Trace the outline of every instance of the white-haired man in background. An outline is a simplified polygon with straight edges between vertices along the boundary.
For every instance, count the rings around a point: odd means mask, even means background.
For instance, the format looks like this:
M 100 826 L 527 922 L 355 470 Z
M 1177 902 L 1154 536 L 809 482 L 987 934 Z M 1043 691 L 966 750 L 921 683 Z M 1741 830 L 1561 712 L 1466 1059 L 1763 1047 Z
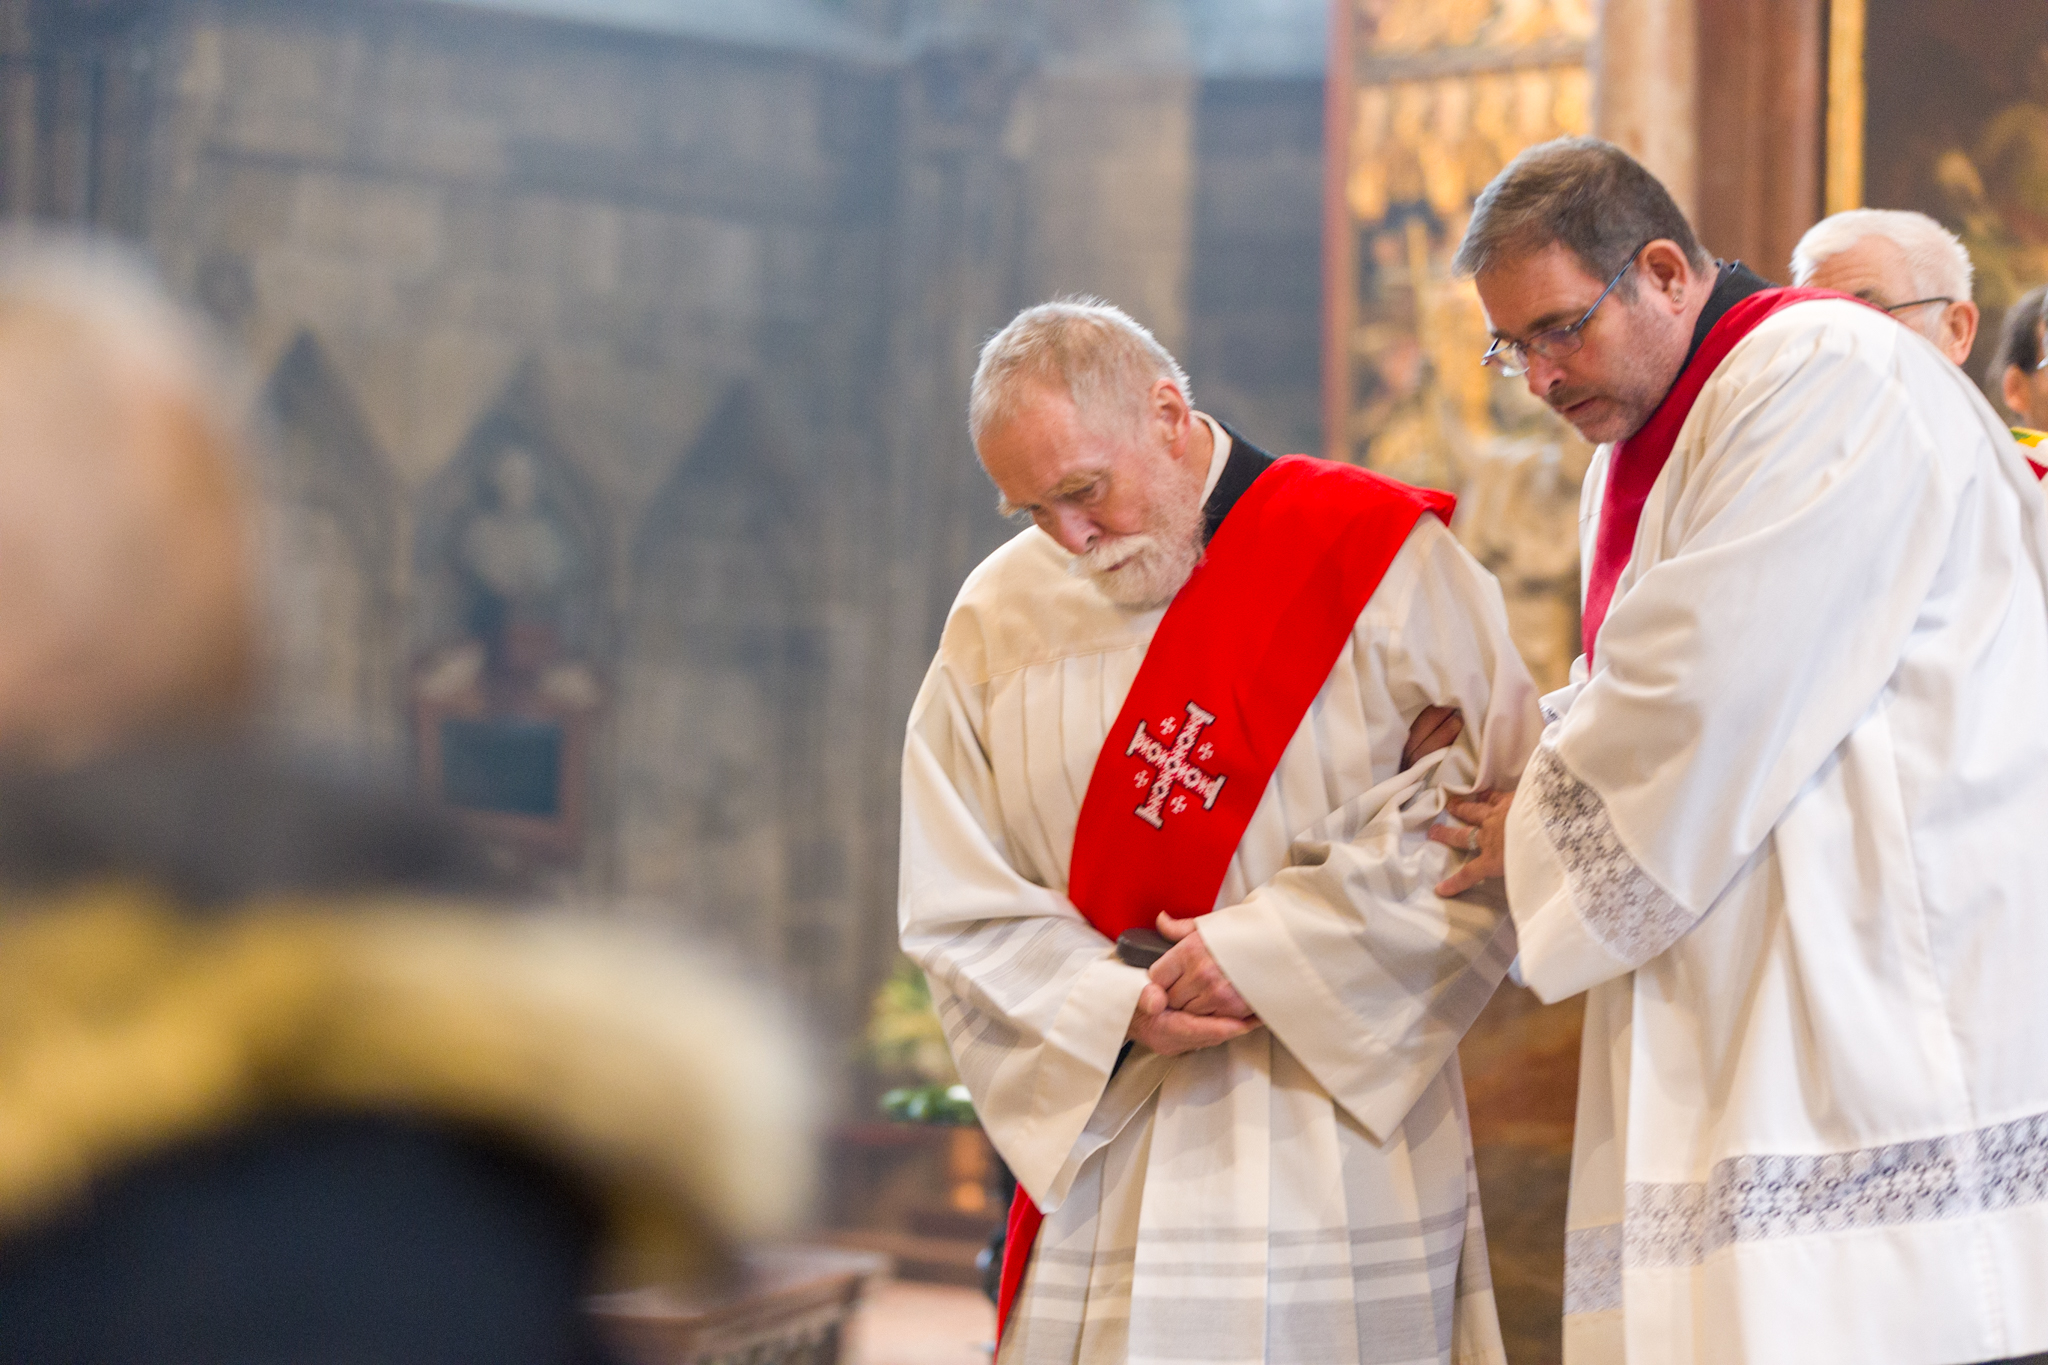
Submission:
M 1971 298 L 1973 265 L 1966 248 L 1955 235 L 1926 214 L 1903 210 L 1853 209 L 1832 215 L 1810 228 L 1795 248 L 1791 264 L 1794 284 L 1835 290 L 1864 299 L 1925 337 L 1959 368 L 1967 362 L 1979 326 L 1979 311 Z M 2008 357 L 2019 348 L 2009 324 L 1993 369 L 2003 382 L 2003 396 L 2026 424 L 2011 427 L 2037 477 L 2048 475 L 2048 466 L 2034 456 L 2045 440 L 2030 406 L 2021 406 L 2036 390 L 2032 373 L 2020 373 Z M 2039 301 L 2030 295 L 2011 311 L 2024 315 L 2030 299 L 2033 305 L 2030 342 L 2039 338 Z
M 1434 894 L 1448 858 L 1425 834 L 1452 791 L 1513 779 L 1540 728 L 1531 684 L 1510 640 L 1498 586 L 1445 529 L 1451 500 L 1323 460 L 1269 457 L 1191 406 L 1182 369 L 1143 327 L 1108 305 L 1063 301 L 1026 310 L 986 345 L 972 386 L 971 435 L 1007 510 L 1034 523 L 979 565 L 961 590 L 908 725 L 903 782 L 900 923 L 904 950 L 922 966 L 977 1113 L 1022 1186 L 1004 1259 L 1002 1362 L 1494 1362 L 1503 1359 L 1480 1225 L 1455 1047 L 1514 951 L 1501 908 Z M 1418 725 L 1440 706 L 1463 712 L 1458 742 L 1418 760 Z M 1173 945 L 1146 970 L 1113 945 L 1154 925 Z
M 1973 264 L 1961 240 L 1931 217 L 1913 211 L 1861 208 L 1833 214 L 1808 229 L 1795 248 L 1791 263 L 1793 286 L 1831 289 L 1861 298 L 1928 339 L 1953 363 L 1962 367 L 1970 354 L 1979 325 L 1980 313 L 1972 298 Z

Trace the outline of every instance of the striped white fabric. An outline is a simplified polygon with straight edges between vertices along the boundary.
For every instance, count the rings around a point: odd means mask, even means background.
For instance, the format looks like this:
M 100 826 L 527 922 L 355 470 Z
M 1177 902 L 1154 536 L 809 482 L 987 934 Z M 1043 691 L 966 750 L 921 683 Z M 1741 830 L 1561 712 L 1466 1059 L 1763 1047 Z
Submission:
M 1003 1341 L 1003 1362 L 1495 1362 L 1501 1357 L 1454 1047 L 1513 956 L 1512 933 L 1498 908 L 1433 896 L 1449 855 L 1423 837 L 1449 789 L 1514 781 L 1541 723 L 1493 581 L 1427 516 L 1402 548 L 1272 779 L 1202 930 L 1211 950 L 1267 1026 L 1233 1043 L 1168 1060 L 1137 1048 L 1111 1076 L 1142 981 L 1064 898 L 1074 827 L 1094 763 L 1161 615 L 1116 610 L 1034 529 L 993 555 L 965 585 L 911 719 L 905 759 L 900 923 L 905 950 L 926 969 L 963 1077 L 994 1142 L 1048 1216 L 1022 1297 Z M 1429 703 L 1459 706 L 1469 721 L 1460 744 L 1403 775 L 1395 772 L 1410 719 Z

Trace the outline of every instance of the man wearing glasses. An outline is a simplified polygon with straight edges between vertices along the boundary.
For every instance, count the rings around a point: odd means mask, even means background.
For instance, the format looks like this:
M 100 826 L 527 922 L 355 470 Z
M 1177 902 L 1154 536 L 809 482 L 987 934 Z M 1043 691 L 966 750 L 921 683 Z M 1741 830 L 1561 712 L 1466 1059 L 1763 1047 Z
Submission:
M 1565 1360 L 1643 1365 L 1960 1365 L 2048 1349 L 2048 1071 L 2039 1058 L 2048 1029 L 2048 841 L 2039 836 L 2048 791 L 2048 509 L 1993 411 L 1959 369 L 1866 304 L 1819 291 L 1770 289 L 1738 267 L 1712 267 L 1664 187 L 1617 147 L 1577 138 L 1525 151 L 1480 195 L 1460 250 L 1496 337 L 1488 356 L 1602 446 L 1585 483 L 1584 651 L 1566 688 L 1544 700 L 1548 726 L 1517 790 L 1458 803 L 1431 836 L 1475 855 L 1440 893 L 1504 874 L 1525 980 L 1547 1001 L 1588 992 L 1566 1254 Z
M 1794 285 L 1835 290 L 1863 299 L 1925 337 L 1958 367 L 1966 364 L 1978 330 L 1980 315 L 1971 295 L 1973 264 L 1961 240 L 1929 216 L 1914 211 L 1858 209 L 1834 214 L 1809 229 L 1795 249 L 1791 264 Z M 2027 365 L 1994 362 L 1991 373 L 2005 377 L 2004 397 L 2025 424 L 2011 428 L 2037 478 L 2048 475 L 2048 466 L 2033 454 L 2048 438 L 2039 428 L 2048 418 L 2048 404 L 2029 401 L 2048 388 L 2041 378 L 2040 311 L 2037 297 L 2030 311 L 2023 300 L 2009 313 L 2001 350 L 2012 350 L 2015 336 L 2023 336 L 2029 347 Z
M 1796 245 L 1791 261 L 1793 285 L 1833 290 L 1863 299 L 1929 340 L 1955 365 L 1965 365 L 1977 334 L 1980 313 L 1972 300 L 1973 263 L 1960 240 L 1928 215 L 1904 210 L 1854 209 L 1831 215 L 1810 228 Z

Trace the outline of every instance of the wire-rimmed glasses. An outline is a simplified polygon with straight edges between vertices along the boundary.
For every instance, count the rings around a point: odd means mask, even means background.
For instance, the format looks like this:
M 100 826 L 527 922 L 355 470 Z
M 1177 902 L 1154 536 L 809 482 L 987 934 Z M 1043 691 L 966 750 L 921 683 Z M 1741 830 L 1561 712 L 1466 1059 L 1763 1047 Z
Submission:
M 1566 326 L 1548 329 L 1524 341 L 1497 336 L 1479 362 L 1506 377 L 1515 377 L 1527 373 L 1531 354 L 1550 360 L 1559 360 L 1576 353 L 1583 345 L 1583 331 L 1597 310 L 1648 245 L 1647 240 L 1634 251 L 1610 280 L 1599 296 L 1577 321 Z
M 1889 315 L 1895 316 L 1902 311 L 1934 303 L 1949 305 L 1955 302 L 1953 298 L 1946 296 L 1933 296 L 1892 305 L 1878 305 L 1882 311 Z

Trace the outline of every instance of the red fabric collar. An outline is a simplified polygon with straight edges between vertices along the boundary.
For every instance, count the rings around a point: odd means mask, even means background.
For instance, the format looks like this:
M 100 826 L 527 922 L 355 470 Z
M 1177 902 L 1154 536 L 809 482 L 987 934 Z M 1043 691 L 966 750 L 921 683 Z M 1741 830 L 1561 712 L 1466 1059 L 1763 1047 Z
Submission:
M 1710 330 L 1664 399 L 1640 430 L 1615 446 L 1606 482 L 1592 564 L 1588 567 L 1582 619 L 1582 644 L 1590 669 L 1598 636 L 1610 607 L 1618 580 L 1631 557 L 1642 508 L 1673 449 L 1675 441 L 1703 387 L 1737 343 L 1764 320 L 1791 304 L 1817 299 L 1838 298 L 1873 306 L 1849 295 L 1813 288 L 1773 288 L 1751 294 L 1735 302 Z

